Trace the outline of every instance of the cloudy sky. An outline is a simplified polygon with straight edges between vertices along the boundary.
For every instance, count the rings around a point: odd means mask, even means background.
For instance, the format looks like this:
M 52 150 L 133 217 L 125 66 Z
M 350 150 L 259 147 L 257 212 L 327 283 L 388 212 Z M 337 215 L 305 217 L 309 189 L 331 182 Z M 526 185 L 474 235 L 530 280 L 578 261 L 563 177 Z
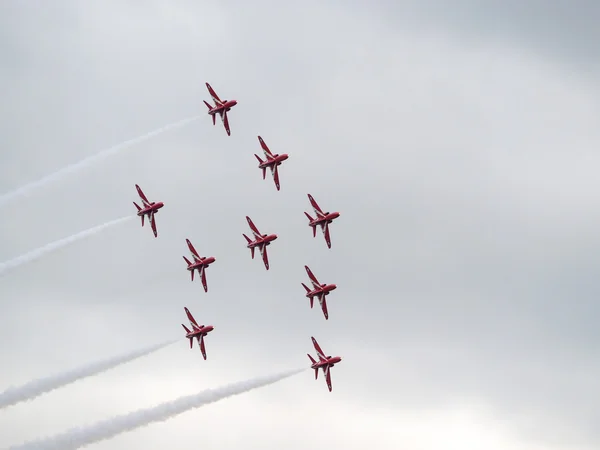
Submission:
M 8 192 L 101 150 L 190 116 L 204 115 L 187 127 L 167 132 L 2 207 L 0 214 L 0 262 L 87 228 L 133 213 L 138 182 L 151 200 L 166 202 L 157 217 L 158 240 L 136 219 L 103 232 L 0 277 L 0 389 L 179 336 L 181 342 L 142 359 L 0 412 L 0 447 L 6 447 L 220 385 L 307 365 L 313 335 L 328 353 L 344 358 L 332 371 L 333 393 L 309 372 L 89 447 L 100 450 L 137 448 L 292 449 L 313 448 L 451 450 L 586 450 L 600 447 L 600 336 L 596 322 L 600 309 L 599 104 L 600 6 L 591 0 L 576 0 L 549 8 L 548 2 L 486 1 L 382 1 L 378 2 L 172 1 L 53 2 L 0 2 L 0 81 L 4 95 L 0 107 L 0 193 Z M 325 209 L 342 213 L 332 227 L 332 250 L 306 226 L 309 191 Z M 281 168 L 281 192 L 255 167 L 259 133 L 274 151 L 291 155 Z M 230 115 L 231 137 L 205 114 L 206 80 L 224 97 L 239 100 Z M 269 272 L 245 249 L 246 215 L 264 232 L 280 235 L 270 248 Z M 329 321 L 304 298 L 305 264 L 324 282 L 339 284 L 328 299 Z M 216 329 L 206 338 L 208 361 L 183 338 L 184 306 Z M 184 270 L 185 238 L 190 238 L 200 253 L 217 259 L 207 272 L 209 293 Z

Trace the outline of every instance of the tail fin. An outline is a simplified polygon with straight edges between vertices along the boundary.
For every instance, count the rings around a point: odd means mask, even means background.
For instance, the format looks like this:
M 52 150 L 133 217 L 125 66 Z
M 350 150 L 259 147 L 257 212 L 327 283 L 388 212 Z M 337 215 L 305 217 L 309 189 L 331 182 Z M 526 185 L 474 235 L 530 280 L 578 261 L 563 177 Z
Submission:
M 213 109 L 213 108 L 208 102 L 204 101 L 203 101 L 206 106 L 207 106 L 209 110 L 208 112 L 210 113 Z M 214 114 L 212 114 L 212 117 L 213 125 L 216 125 L 216 115 Z
M 313 297 L 309 297 L 310 302 L 310 306 L 312 309 L 315 298 Z M 307 285 L 304 284 L 304 283 L 300 283 L 304 286 L 304 289 L 306 289 L 306 293 L 309 293 L 310 291 L 310 290 Z
M 311 223 L 314 219 L 306 212 L 304 212 L 304 213 L 309 220 L 309 226 L 311 226 L 313 230 L 313 237 L 316 237 L 316 233 L 317 229 L 316 230 L 316 225 L 311 225 Z
M 306 212 L 304 212 L 304 213 L 311 223 L 314 219 Z M 316 237 L 316 225 L 312 225 L 308 224 L 313 227 L 313 237 Z
M 254 154 L 254 155 L 259 162 L 259 164 L 263 164 L 264 162 L 258 155 Z M 266 169 L 264 166 L 262 169 L 263 181 L 266 177 Z
M 310 302 L 310 307 L 313 308 L 314 298 L 312 297 L 309 298 Z M 308 294 L 311 290 L 303 283 L 301 283 L 302 285 L 305 289 Z
M 135 202 L 133 202 L 133 203 L 137 209 L 138 212 L 142 210 L 142 208 Z M 142 215 L 141 218 L 141 222 L 143 228 L 144 225 L 144 217 L 146 216 Z
M 311 361 L 312 364 L 315 364 L 316 362 L 310 354 L 307 354 L 307 355 Z M 315 380 L 318 379 L 318 368 L 315 368 Z
M 193 348 L 193 337 L 191 336 L 188 338 L 190 342 L 190 348 Z M 188 335 L 191 332 L 183 323 L 182 326 Z
M 183 258 L 187 264 L 188 265 L 188 269 L 191 264 L 191 263 L 184 255 Z M 193 283 L 194 279 L 194 270 L 192 270 L 190 271 L 191 275 L 191 280 Z
M 254 259 L 255 253 L 255 247 L 252 247 L 250 248 L 251 252 L 251 258 Z M 247 241 L 249 245 L 252 241 L 247 235 L 243 234 L 244 237 Z

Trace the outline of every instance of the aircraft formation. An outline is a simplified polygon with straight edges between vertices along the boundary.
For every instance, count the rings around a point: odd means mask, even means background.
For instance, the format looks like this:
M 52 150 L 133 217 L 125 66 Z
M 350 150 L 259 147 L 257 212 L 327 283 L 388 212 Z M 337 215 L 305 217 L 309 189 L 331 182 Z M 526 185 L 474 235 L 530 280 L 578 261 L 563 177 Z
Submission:
M 278 238 L 277 234 L 261 233 L 250 217 L 245 216 L 253 238 L 243 233 L 242 234 L 246 241 L 246 247 L 250 249 L 251 259 L 254 259 L 256 248 L 260 253 L 266 270 L 270 270 L 267 248 Z M 311 194 L 307 194 L 309 202 L 314 212 L 314 218 L 308 212 L 304 212 L 308 220 L 308 226 L 312 228 L 314 238 L 317 233 L 317 226 L 322 230 L 327 247 L 331 250 L 330 224 L 340 216 L 339 212 L 324 212 Z M 280 183 L 278 167 L 290 157 L 286 154 L 273 154 L 261 136 L 257 136 L 264 155 L 264 160 L 256 154 L 254 155 L 259 162 L 258 168 L 262 170 L 263 181 L 266 177 L 267 168 L 271 171 L 276 189 L 280 192 Z M 326 296 L 338 287 L 334 284 L 320 283 L 309 267 L 304 266 L 313 289 L 301 282 L 306 292 L 305 296 L 309 299 L 311 308 L 316 297 L 319 302 L 326 321 L 329 317 L 326 300 Z M 206 269 L 217 260 L 212 256 L 200 256 L 189 239 L 185 239 L 191 255 L 191 260 L 183 256 L 191 276 L 191 280 L 194 281 L 194 272 L 197 271 L 205 292 L 208 292 Z M 217 114 L 221 119 L 227 135 L 231 136 L 228 114 L 237 104 L 237 100 L 221 100 L 209 83 L 205 84 L 214 103 L 214 107 L 204 101 L 215 126 Z M 315 380 L 322 369 L 329 391 L 332 391 L 330 368 L 341 361 L 341 357 L 326 355 L 322 350 L 315 338 L 311 337 L 312 342 L 317 355 L 318 361 L 308 354 L 311 364 L 311 368 L 315 370 Z M 158 237 L 155 215 L 164 206 L 164 202 L 150 202 L 137 183 L 135 186 L 143 207 L 134 202 L 143 228 L 146 216 L 154 235 Z M 215 328 L 211 325 L 202 325 L 197 322 L 188 308 L 184 307 L 191 329 L 182 324 L 192 349 L 195 337 L 205 361 L 207 356 L 204 338 Z

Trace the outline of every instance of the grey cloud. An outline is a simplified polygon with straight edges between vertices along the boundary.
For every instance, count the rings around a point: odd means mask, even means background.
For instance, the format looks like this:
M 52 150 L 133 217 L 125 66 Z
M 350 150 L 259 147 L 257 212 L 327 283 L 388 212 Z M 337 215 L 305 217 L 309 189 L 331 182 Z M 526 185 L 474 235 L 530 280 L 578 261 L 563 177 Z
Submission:
M 542 0 L 536 0 L 527 2 L 490 0 L 479 1 L 473 0 L 459 0 L 451 4 L 440 0 L 420 1 L 407 0 L 398 2 L 385 0 L 374 3 L 363 2 L 361 6 L 365 14 L 376 14 L 394 29 L 403 28 L 430 32 L 436 30 L 450 31 L 468 42 L 491 41 L 528 49 L 553 60 L 573 65 L 579 70 L 597 72 L 600 50 L 597 24 L 600 19 L 600 6 L 594 0 L 583 0 L 549 3 Z
M 12 70 L 1 75 L 11 99 L 1 107 L 3 140 L 0 189 L 4 192 L 107 147 L 204 110 L 204 81 L 240 102 L 231 115 L 232 137 L 206 119 L 159 137 L 2 209 L 1 258 L 5 260 L 70 234 L 131 212 L 135 183 L 166 206 L 157 217 L 159 238 L 132 222 L 37 261 L 1 280 L 3 356 L 11 369 L 0 375 L 1 384 L 19 383 L 135 347 L 139 341 L 159 341 L 180 332 L 184 306 L 216 328 L 207 344 L 209 360 L 202 364 L 183 338 L 180 347 L 35 403 L 37 412 L 88 401 L 80 416 L 64 407 L 48 425 L 30 407 L 1 413 L 12 428 L 5 445 L 143 406 L 138 401 L 160 401 L 190 392 L 163 385 L 219 384 L 307 363 L 311 335 L 345 360 L 333 370 L 334 392 L 329 396 L 323 382 L 307 374 L 234 403 L 266 418 L 278 407 L 281 424 L 295 433 L 294 440 L 307 445 L 317 436 L 340 445 L 359 445 L 369 438 L 339 431 L 355 425 L 335 421 L 336 411 L 376 417 L 382 408 L 398 412 L 449 408 L 466 398 L 479 400 L 533 442 L 571 450 L 569 441 L 597 446 L 598 336 L 592 317 L 597 316 L 597 155 L 597 88 L 529 57 L 492 46 L 475 48 L 459 41 L 383 27 L 374 17 L 330 4 L 275 7 L 268 2 L 210 5 L 208 10 L 185 2 L 169 8 L 156 2 L 139 11 L 134 3 L 91 6 L 66 2 L 63 9 L 38 11 L 16 5 L 2 40 Z M 198 438 L 226 446 L 208 425 L 199 432 L 195 420 L 183 418 L 139 434 L 165 440 L 163 429 L 180 448 L 195 445 Z M 303 296 L 304 264 L 340 287 L 329 298 L 331 317 L 327 323 Z M 327 250 L 320 234 L 314 240 L 301 211 L 308 210 L 307 191 L 324 207 L 343 213 L 332 226 L 333 250 Z M 250 215 L 261 229 L 281 236 L 270 248 L 270 272 L 244 248 L 245 215 Z M 242 423 L 244 414 L 216 404 L 207 412 L 189 413 L 212 422 L 232 417 L 249 441 L 279 449 L 287 437 L 273 431 L 259 436 Z M 281 193 L 254 166 L 260 133 L 274 151 L 291 154 L 281 171 Z M 202 252 L 218 258 L 208 272 L 209 294 L 185 272 L 186 236 Z M 293 407 L 276 401 L 277 395 L 296 401 L 306 396 L 306 420 L 295 427 L 284 418 Z M 117 449 L 136 439 L 133 435 L 112 441 Z M 157 391 L 143 396 L 141 379 Z M 113 389 L 118 400 L 103 402 Z M 28 325 L 44 335 L 24 333 Z M 337 433 L 328 437 L 326 423 Z

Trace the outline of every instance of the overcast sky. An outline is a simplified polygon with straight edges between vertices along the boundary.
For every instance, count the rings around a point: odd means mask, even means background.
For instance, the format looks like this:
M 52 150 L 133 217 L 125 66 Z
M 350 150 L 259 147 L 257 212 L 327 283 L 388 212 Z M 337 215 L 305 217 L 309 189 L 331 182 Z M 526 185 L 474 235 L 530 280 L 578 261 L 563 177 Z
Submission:
M 101 150 L 198 113 L 204 117 L 183 128 L 170 131 L 2 207 L 0 214 L 0 262 L 74 233 L 135 212 L 137 182 L 151 200 L 166 202 L 157 216 L 158 240 L 136 218 L 13 271 L 0 279 L 0 389 L 179 336 L 182 341 L 145 358 L 0 412 L 0 448 L 56 433 L 212 387 L 308 364 L 314 335 L 327 353 L 344 358 L 332 371 L 333 393 L 309 371 L 285 381 L 89 447 L 98 450 L 139 448 L 286 449 L 315 448 L 449 450 L 584 450 L 600 448 L 600 334 L 596 323 L 600 312 L 599 101 L 600 11 L 597 2 L 580 0 L 549 8 L 545 2 L 487 1 L 413 1 L 397 2 L 153 1 L 53 2 L 0 2 L 0 81 L 4 95 L 0 104 L 0 193 L 7 192 Z M 342 214 L 331 226 L 332 248 L 328 250 L 320 232 L 314 240 L 303 211 L 310 211 L 306 193 L 311 193 L 324 209 Z M 280 235 L 270 248 L 270 271 L 245 248 L 246 214 L 265 232 Z M 264 181 L 253 154 L 260 151 L 257 134 L 276 152 L 291 155 L 280 169 L 281 191 L 277 193 L 270 175 Z M 321 281 L 339 285 L 328 298 L 329 321 L 304 298 L 305 263 Z M 207 80 L 222 98 L 239 100 L 230 114 L 231 137 L 206 115 Z M 208 361 L 183 338 L 184 306 L 214 330 L 206 339 Z M 185 271 L 186 237 L 215 262 L 207 271 L 209 293 Z

